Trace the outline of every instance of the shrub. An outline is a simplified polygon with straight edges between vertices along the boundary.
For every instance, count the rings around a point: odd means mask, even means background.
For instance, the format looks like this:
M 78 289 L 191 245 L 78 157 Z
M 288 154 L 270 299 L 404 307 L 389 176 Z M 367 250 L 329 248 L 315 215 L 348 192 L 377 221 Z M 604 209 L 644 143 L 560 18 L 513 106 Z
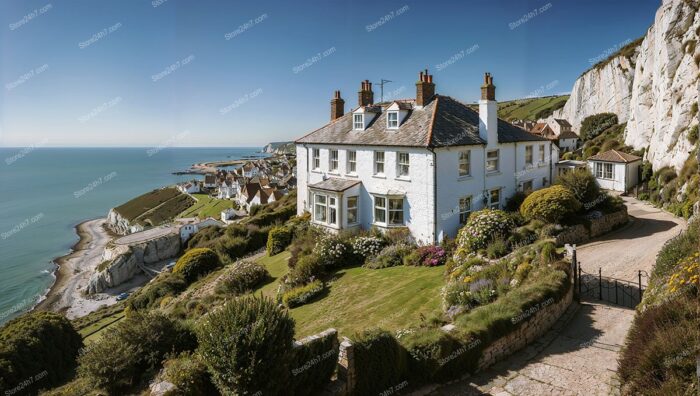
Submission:
M 294 390 L 293 394 L 298 395 L 304 395 L 315 394 L 330 382 L 331 378 L 335 371 L 337 365 L 339 350 L 339 343 L 336 331 L 325 331 L 325 332 L 303 341 L 297 344 L 293 351 L 293 356 L 291 366 L 292 381 L 291 386 Z
M 282 303 L 288 307 L 291 308 L 305 304 L 309 302 L 324 290 L 324 285 L 322 281 L 318 280 L 314 280 L 308 284 L 291 289 L 285 292 L 282 297 Z
M 264 267 L 254 262 L 246 260 L 243 260 L 236 263 L 223 275 L 221 280 L 217 287 L 217 292 L 236 295 L 243 294 L 253 289 L 271 276 Z
M 557 258 L 556 247 L 554 243 L 550 242 L 545 242 L 540 249 L 540 260 L 541 264 L 545 265 L 553 263 Z
M 282 252 L 291 242 L 292 237 L 292 233 L 290 229 L 282 226 L 278 226 L 271 229 L 270 233 L 268 234 L 267 247 L 267 254 L 271 256 Z
M 436 327 L 421 327 L 406 335 L 399 338 L 400 343 L 405 347 L 410 357 L 409 362 L 410 377 L 414 379 L 426 381 L 445 381 L 461 376 L 466 372 L 475 372 L 481 353 L 481 341 L 472 338 L 462 341 L 455 336 L 447 333 Z
M 253 394 L 257 392 L 264 395 L 284 394 L 284 390 L 289 382 L 289 370 L 294 332 L 294 321 L 269 298 L 244 297 L 229 302 L 221 309 L 211 313 L 199 323 L 197 334 L 199 344 L 199 351 L 212 376 L 212 380 L 222 394 Z
M 181 274 L 188 283 L 195 281 L 199 277 L 206 274 L 222 265 L 218 256 L 213 250 L 206 248 L 196 248 L 188 251 L 179 259 L 173 269 L 173 274 Z
M 0 389 L 5 390 L 5 394 L 9 394 L 11 390 L 19 386 L 22 392 L 35 393 L 40 389 L 55 386 L 65 381 L 73 374 L 79 350 L 83 345 L 81 337 L 72 326 L 69 320 L 62 315 L 49 312 L 34 311 L 20 316 L 10 321 L 0 329 Z
M 321 263 L 326 267 L 332 268 L 341 267 L 346 264 L 349 255 L 350 247 L 348 244 L 339 237 L 334 235 L 324 235 L 316 244 L 313 250 L 313 254 L 317 256 Z
M 179 355 L 164 362 L 163 378 L 176 386 L 178 390 L 173 394 L 178 395 L 209 395 L 218 393 L 212 382 L 206 366 L 199 356 L 186 352 Z
M 319 258 L 315 255 L 311 254 L 312 255 L 303 256 L 290 271 L 287 278 L 292 285 L 300 285 L 305 284 L 314 279 L 320 277 L 323 273 L 324 267 Z
M 146 309 L 153 307 L 161 301 L 165 296 L 176 296 L 187 288 L 187 284 L 182 275 L 165 272 L 159 275 L 140 289 L 127 300 L 127 305 L 135 310 Z
M 254 216 L 258 214 L 260 211 L 262 207 L 261 205 L 255 204 L 250 206 L 249 214 L 250 216 Z
M 487 247 L 487 256 L 492 259 L 499 258 L 505 256 L 508 252 L 508 247 L 506 243 L 503 239 L 498 238 L 492 241 Z
M 160 365 L 166 354 L 170 352 L 179 352 L 193 349 L 197 345 L 193 335 L 186 327 L 162 314 L 151 313 L 144 315 L 137 313 L 131 313 L 111 330 L 108 336 L 103 337 L 93 343 L 79 358 L 80 365 L 79 370 L 80 376 L 85 378 L 96 387 L 103 388 L 111 393 L 119 394 L 139 384 L 144 380 L 151 378 L 154 372 Z
M 534 192 L 527 197 L 521 206 L 520 211 L 526 219 L 538 219 L 550 222 L 557 222 L 565 216 L 576 212 L 581 208 L 581 204 L 576 198 L 572 191 L 560 185 L 556 185 L 551 187 L 539 190 Z
M 351 338 L 354 344 L 355 362 L 357 383 L 354 395 L 366 395 L 379 393 L 402 382 L 406 377 L 408 369 L 408 358 L 407 354 L 393 336 L 386 331 L 378 329 L 370 329 L 356 334 Z
M 410 231 L 407 227 L 390 228 L 384 235 L 385 239 L 389 241 L 390 244 L 400 244 L 411 245 L 415 243 L 414 239 Z
M 696 125 L 689 129 L 688 135 L 687 137 L 689 142 L 694 145 L 698 140 L 699 136 L 698 129 L 698 125 Z
M 365 268 L 376 269 L 386 268 L 403 264 L 404 257 L 411 253 L 414 247 L 403 243 L 399 243 L 394 245 L 390 245 L 381 250 L 381 252 L 367 261 L 364 265 Z
M 643 161 L 640 167 L 640 180 L 641 182 L 645 182 L 650 180 L 653 174 L 653 169 L 652 164 L 648 161 Z
M 352 252 L 358 257 L 362 258 L 363 261 L 379 253 L 386 244 L 384 240 L 378 237 L 370 236 L 358 236 L 360 237 L 353 238 L 351 242 L 352 248 Z
M 484 209 L 473 213 L 469 218 L 466 225 L 459 231 L 457 238 L 457 254 L 462 255 L 484 248 L 495 238 L 506 238 L 515 226 L 512 219 L 504 212 L 499 210 Z
M 520 191 L 516 191 L 511 197 L 506 200 L 505 210 L 509 212 L 517 212 L 520 206 L 527 196 L 524 192 Z
M 558 176 L 557 184 L 569 189 L 574 195 L 579 202 L 590 204 L 596 200 L 600 194 L 600 189 L 595 178 L 587 168 L 567 172 Z M 590 210 L 595 205 L 589 207 Z
M 601 134 L 602 132 L 618 123 L 618 118 L 616 114 L 612 113 L 602 113 L 586 117 L 582 122 L 580 132 L 580 136 L 582 140 L 589 140 Z

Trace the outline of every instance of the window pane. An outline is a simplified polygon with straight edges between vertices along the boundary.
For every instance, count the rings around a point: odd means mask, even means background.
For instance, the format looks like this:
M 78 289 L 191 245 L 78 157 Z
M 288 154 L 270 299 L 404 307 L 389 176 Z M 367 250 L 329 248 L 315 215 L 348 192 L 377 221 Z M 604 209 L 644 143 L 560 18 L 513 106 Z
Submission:
M 459 153 L 459 175 L 461 176 L 465 176 L 470 174 L 470 151 L 464 151 Z
M 400 211 L 390 211 L 390 219 L 389 224 L 396 225 L 402 225 L 403 223 L 403 212 L 402 210 Z
M 352 224 L 357 223 L 357 205 L 358 197 L 354 196 L 356 197 L 348 197 L 347 202 L 347 220 L 348 224 Z
M 330 207 L 329 208 L 329 216 L 328 223 L 331 224 L 336 224 L 336 218 L 337 220 L 336 212 L 336 208 Z
M 375 222 L 385 223 L 386 221 L 386 203 L 385 198 L 379 197 L 375 197 L 375 211 L 374 209 Z

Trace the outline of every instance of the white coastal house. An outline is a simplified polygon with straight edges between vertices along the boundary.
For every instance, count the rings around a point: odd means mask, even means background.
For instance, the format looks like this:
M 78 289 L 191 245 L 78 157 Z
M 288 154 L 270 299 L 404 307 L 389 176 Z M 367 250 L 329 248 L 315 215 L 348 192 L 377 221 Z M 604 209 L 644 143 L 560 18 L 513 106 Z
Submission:
M 231 178 L 232 179 L 227 179 L 221 182 L 218 188 L 218 192 L 217 197 L 219 199 L 232 199 L 236 197 L 238 193 L 238 184 L 235 180 Z
M 638 184 L 639 168 L 642 162 L 642 158 L 634 155 L 621 152 L 614 150 L 610 150 L 588 158 L 588 165 L 590 170 L 595 177 L 598 183 L 601 188 L 614 191 L 627 192 L 632 188 Z
M 176 222 L 179 226 L 179 232 L 182 243 L 186 242 L 189 238 L 200 230 L 204 228 L 212 226 L 216 226 L 221 227 L 225 225 L 224 223 L 213 218 L 209 217 L 209 218 L 202 220 L 201 221 L 195 218 L 187 218 L 177 219 Z
M 408 227 L 415 239 L 423 243 L 434 243 L 446 237 L 454 237 L 471 212 L 486 207 L 501 208 L 509 197 L 519 190 L 534 190 L 550 185 L 558 156 L 558 148 L 548 139 L 534 135 L 497 117 L 497 105 L 492 75 L 486 74 L 477 111 L 453 98 L 435 94 L 435 84 L 427 71 L 420 73 L 415 100 L 405 100 L 374 104 L 371 82 L 363 81 L 359 95 L 359 106 L 346 115 L 339 90 L 331 101 L 331 122 L 296 141 L 298 198 L 297 213 L 312 212 L 312 223 L 334 230 L 377 227 L 384 230 L 394 227 Z
M 200 186 L 200 182 L 194 180 L 189 182 L 185 182 L 177 184 L 177 189 L 181 192 L 185 194 L 190 194 L 199 193 L 201 190 Z
M 578 147 L 579 137 L 575 132 L 569 130 L 561 133 L 557 138 L 558 146 L 562 151 L 567 152 L 571 152 L 575 151 Z

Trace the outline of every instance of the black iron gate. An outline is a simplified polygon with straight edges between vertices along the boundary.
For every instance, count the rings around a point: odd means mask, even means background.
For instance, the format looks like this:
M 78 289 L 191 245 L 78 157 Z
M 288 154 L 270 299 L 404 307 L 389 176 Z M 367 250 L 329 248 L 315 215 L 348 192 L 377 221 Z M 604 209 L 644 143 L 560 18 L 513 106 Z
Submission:
M 632 281 L 622 280 L 602 275 L 602 270 L 600 267 L 597 274 L 588 273 L 582 270 L 579 263 L 576 260 L 575 250 L 572 259 L 574 278 L 574 288 L 577 300 L 602 301 L 631 308 L 635 308 L 641 301 L 645 287 L 642 283 L 642 271 L 638 271 L 638 278 L 636 282 Z

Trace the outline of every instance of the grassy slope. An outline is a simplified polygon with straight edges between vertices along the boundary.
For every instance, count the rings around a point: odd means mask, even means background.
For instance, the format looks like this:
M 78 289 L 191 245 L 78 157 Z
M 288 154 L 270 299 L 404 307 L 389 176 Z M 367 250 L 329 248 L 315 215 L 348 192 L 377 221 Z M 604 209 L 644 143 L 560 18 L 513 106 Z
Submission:
M 532 98 L 501 102 L 499 104 L 499 117 L 506 120 L 517 119 L 521 119 L 536 120 L 538 115 L 541 111 L 558 107 L 563 105 L 568 99 L 569 95 L 563 96 L 555 96 Z
M 161 189 L 152 191 L 135 198 L 115 208 L 117 212 L 130 221 L 142 224 L 149 222 L 153 225 L 159 225 L 172 219 L 177 215 L 189 207 L 194 204 L 194 200 L 186 194 L 183 194 L 173 187 Z
M 198 216 L 202 211 L 205 217 L 209 217 L 209 216 L 219 219 L 221 211 L 228 208 L 232 208 L 233 201 L 229 200 L 225 200 L 213 198 L 206 194 L 192 194 L 197 199 L 196 203 L 178 215 L 177 218 L 192 217 Z
M 373 270 L 357 267 L 340 270 L 330 285 L 324 297 L 309 304 L 289 310 L 295 320 L 297 337 L 302 337 L 320 332 L 330 327 L 336 328 L 341 335 L 350 335 L 357 331 L 372 327 L 380 327 L 392 331 L 414 325 L 420 321 L 421 315 L 426 316 L 440 311 L 440 290 L 443 285 L 443 267 L 428 268 L 399 266 L 392 268 Z M 258 261 L 267 267 L 273 277 L 278 278 L 286 272 L 286 262 L 289 256 L 287 251 L 276 256 L 263 258 Z M 264 286 L 261 290 L 266 295 L 274 296 L 277 286 L 275 281 Z

